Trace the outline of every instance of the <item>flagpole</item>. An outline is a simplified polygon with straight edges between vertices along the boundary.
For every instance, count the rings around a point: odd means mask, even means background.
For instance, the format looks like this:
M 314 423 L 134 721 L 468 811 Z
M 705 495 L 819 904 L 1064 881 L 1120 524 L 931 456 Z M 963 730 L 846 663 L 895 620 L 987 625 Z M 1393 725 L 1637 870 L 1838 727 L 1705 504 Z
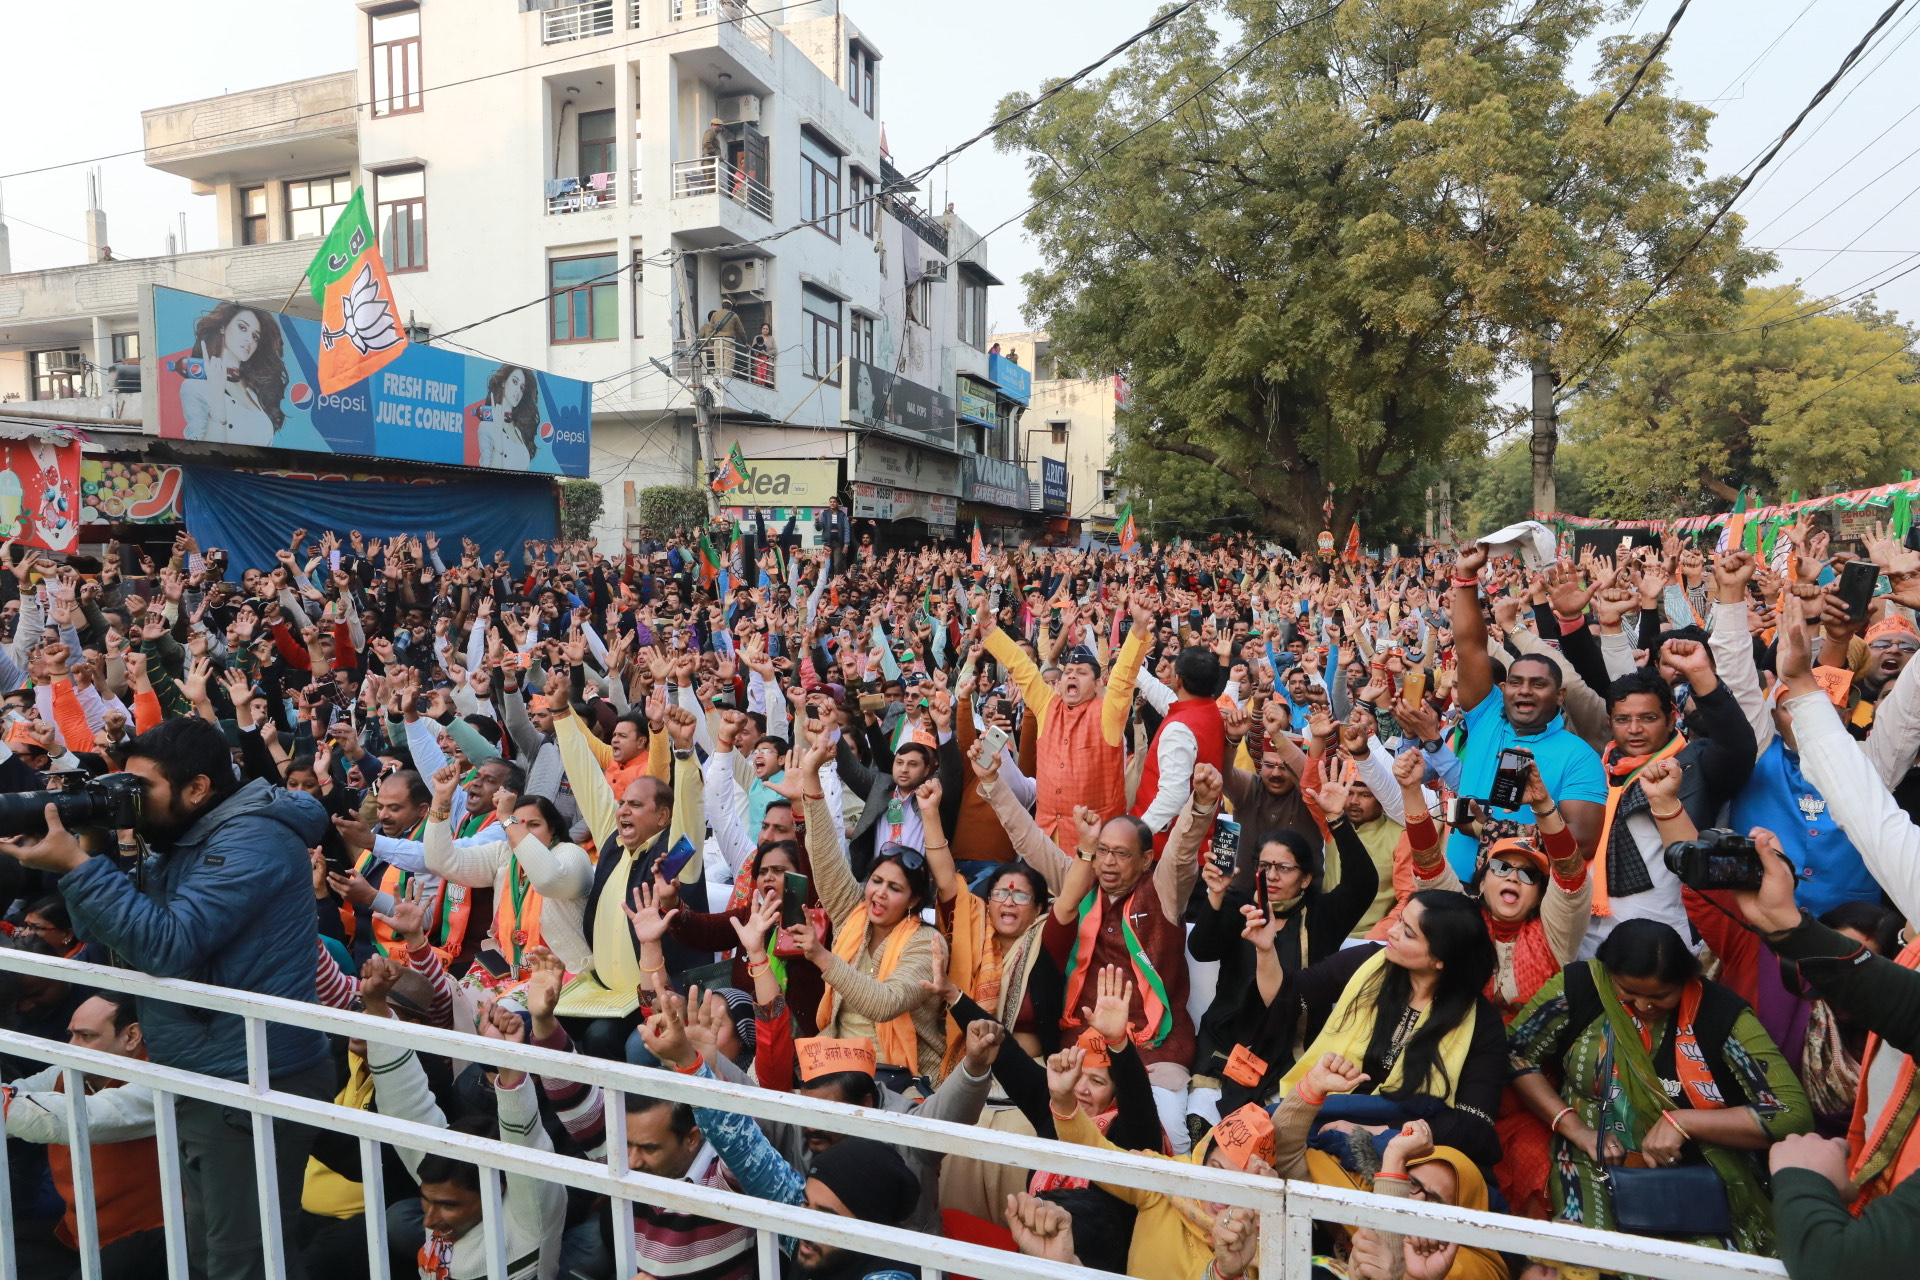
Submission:
M 295 282 L 286 299 L 278 309 L 278 314 L 285 314 L 287 308 L 299 292 L 302 285 L 306 283 L 308 276 L 307 271 L 303 270 L 302 274 Z

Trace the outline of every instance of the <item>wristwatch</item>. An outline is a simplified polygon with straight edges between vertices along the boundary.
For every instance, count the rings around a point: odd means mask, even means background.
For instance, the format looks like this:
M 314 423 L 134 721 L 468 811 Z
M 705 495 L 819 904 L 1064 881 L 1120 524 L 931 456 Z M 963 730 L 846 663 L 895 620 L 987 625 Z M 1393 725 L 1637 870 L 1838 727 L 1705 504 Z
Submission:
M 1431 740 L 1422 739 L 1419 744 L 1424 752 L 1438 752 L 1444 745 L 1444 738 L 1436 738 Z

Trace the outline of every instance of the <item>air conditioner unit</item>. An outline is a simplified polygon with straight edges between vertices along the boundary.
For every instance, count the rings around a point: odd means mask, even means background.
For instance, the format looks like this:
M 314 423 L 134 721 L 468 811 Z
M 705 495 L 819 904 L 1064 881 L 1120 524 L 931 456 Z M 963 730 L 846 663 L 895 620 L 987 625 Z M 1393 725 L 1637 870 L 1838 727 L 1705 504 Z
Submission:
M 749 294 L 764 294 L 768 288 L 769 260 L 764 257 L 747 257 L 723 261 L 719 268 L 719 285 L 722 295 Z
M 731 125 L 752 123 L 757 124 L 760 119 L 760 98 L 750 93 L 718 98 L 716 113 L 723 123 Z
M 928 261 L 922 263 L 922 270 L 919 279 L 931 281 L 945 281 L 947 277 L 948 264 L 943 261 Z

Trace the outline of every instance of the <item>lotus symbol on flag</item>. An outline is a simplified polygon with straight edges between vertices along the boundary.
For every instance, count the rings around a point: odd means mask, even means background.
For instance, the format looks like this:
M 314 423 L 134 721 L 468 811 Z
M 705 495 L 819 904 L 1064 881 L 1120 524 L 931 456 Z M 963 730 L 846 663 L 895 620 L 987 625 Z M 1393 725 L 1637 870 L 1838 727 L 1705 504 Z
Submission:
M 345 338 L 362 354 L 385 350 L 405 341 L 396 323 L 394 310 L 375 278 L 371 263 L 363 265 L 342 301 L 340 328 L 336 330 L 322 329 L 323 347 L 331 349 L 337 340 Z

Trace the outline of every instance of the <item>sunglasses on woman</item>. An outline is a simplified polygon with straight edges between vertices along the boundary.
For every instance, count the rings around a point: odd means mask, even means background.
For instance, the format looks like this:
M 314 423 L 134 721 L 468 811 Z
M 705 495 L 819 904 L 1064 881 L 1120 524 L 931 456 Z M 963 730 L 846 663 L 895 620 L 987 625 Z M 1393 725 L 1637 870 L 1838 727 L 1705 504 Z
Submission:
M 896 842 L 888 842 L 881 847 L 876 861 L 895 857 L 906 870 L 916 871 L 925 866 L 925 855 L 922 850 Z
M 1508 879 L 1516 879 L 1525 885 L 1538 887 L 1544 883 L 1545 877 L 1538 869 L 1528 864 L 1511 862 L 1503 858 L 1495 857 L 1489 859 L 1487 869 L 1490 875 Z

